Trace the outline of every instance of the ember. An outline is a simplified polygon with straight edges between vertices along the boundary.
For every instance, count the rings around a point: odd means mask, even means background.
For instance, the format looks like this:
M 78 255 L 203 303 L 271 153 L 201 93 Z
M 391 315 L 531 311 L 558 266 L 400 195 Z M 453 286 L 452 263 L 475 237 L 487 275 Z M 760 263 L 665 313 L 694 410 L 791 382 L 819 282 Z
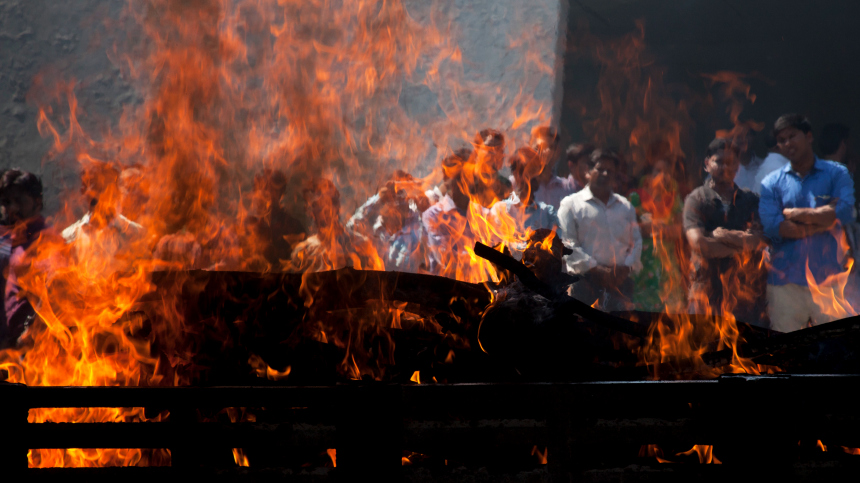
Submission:
M 646 46 L 644 21 L 627 34 L 607 39 L 586 28 L 545 34 L 539 15 L 556 20 L 567 8 L 512 8 L 503 32 L 505 82 L 481 77 L 475 58 L 495 56 L 488 45 L 469 46 L 457 8 L 443 2 L 246 0 L 128 0 L 122 15 L 107 22 L 110 59 L 134 91 L 117 118 L 101 119 L 84 108 L 89 81 L 80 83 L 45 65 L 33 79 L 27 99 L 39 112 L 34 124 L 50 145 L 44 162 L 73 181 L 59 188 L 52 179 L 11 167 L 0 176 L 0 246 L 5 302 L 0 334 L 0 389 L 29 399 L 9 406 L 28 413 L 27 423 L 49 433 L 53 423 L 93 424 L 100 436 L 115 434 L 94 423 L 127 423 L 176 435 L 177 428 L 219 428 L 228 436 L 200 447 L 136 432 L 154 447 L 118 435 L 125 448 L 98 447 L 75 429 L 56 426 L 89 443 L 79 447 L 28 440 L 30 468 L 144 466 L 279 468 L 337 468 L 352 476 L 384 460 L 415 468 L 470 465 L 489 457 L 500 468 L 568 475 L 589 470 L 573 454 L 598 455 L 602 470 L 624 461 L 724 465 L 747 461 L 747 442 L 734 444 L 710 421 L 704 438 L 682 418 L 709 421 L 691 401 L 720 412 L 706 397 L 671 394 L 666 420 L 652 421 L 660 400 L 640 401 L 648 410 L 612 417 L 595 400 L 627 413 L 600 385 L 685 380 L 690 391 L 707 391 L 689 381 L 705 380 L 729 388 L 744 381 L 784 381 L 782 372 L 855 374 L 860 368 L 857 281 L 853 257 L 858 245 L 853 160 L 846 126 L 829 124 L 816 145 L 812 121 L 798 113 L 756 121 L 754 75 L 721 70 L 694 74 L 701 87 L 676 89 Z M 193 404 L 174 404 L 150 391 L 142 403 L 113 396 L 50 404 L 39 395 L 57 386 L 219 389 L 210 408 L 202 391 Z M 817 419 L 797 433 L 785 431 L 767 452 L 806 452 L 812 439 L 822 454 L 858 455 L 853 439 L 814 432 Z M 596 69 L 594 91 L 559 93 L 563 59 L 573 56 Z M 318 385 L 330 400 L 304 406 L 266 397 L 248 402 L 230 388 L 261 386 L 305 397 Z M 693 121 L 715 107 L 725 111 L 702 143 Z M 516 383 L 544 399 L 523 402 L 491 383 Z M 435 394 L 436 387 L 462 398 L 430 406 L 407 394 Z M 575 396 L 589 398 L 594 390 L 602 395 L 588 403 L 601 417 L 571 413 Z M 278 426 L 289 427 L 290 443 L 265 449 L 254 437 L 279 438 Z M 469 396 L 501 404 L 483 416 L 470 406 Z M 441 444 L 466 434 L 489 445 Z M 578 116 L 576 130 L 561 123 L 559 110 Z M 596 437 L 597 449 L 586 448 L 573 434 Z M 618 393 L 639 398 L 632 384 Z M 766 159 L 755 154 L 761 144 L 769 146 Z

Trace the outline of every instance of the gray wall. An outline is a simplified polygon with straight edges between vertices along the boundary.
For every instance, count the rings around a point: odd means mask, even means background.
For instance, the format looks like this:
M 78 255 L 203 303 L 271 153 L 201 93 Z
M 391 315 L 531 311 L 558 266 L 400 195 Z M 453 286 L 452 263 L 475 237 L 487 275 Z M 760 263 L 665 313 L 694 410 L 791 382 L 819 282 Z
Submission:
M 0 169 L 18 166 L 40 173 L 46 187 L 46 207 L 50 213 L 58 208 L 62 189 L 77 190 L 79 168 L 71 155 L 48 156 L 51 141 L 40 134 L 37 128 L 38 111 L 32 97 L 44 95 L 44 91 L 34 92 L 34 76 L 39 72 L 50 72 L 48 84 L 56 80 L 76 80 L 76 92 L 83 112 L 82 121 L 84 128 L 93 133 L 110 126 L 115 127 L 124 106 L 140 101 L 140 95 L 122 77 L 119 69 L 108 59 L 106 52 L 124 31 L 116 22 L 126 0 L 78 0 L 67 2 L 52 0 L 0 0 Z M 439 11 L 451 21 L 452 33 L 458 41 L 463 54 L 463 68 L 453 78 L 463 87 L 455 100 L 448 91 L 433 90 L 422 84 L 404 85 L 399 103 L 411 116 L 431 122 L 447 123 L 460 131 L 456 139 L 448 139 L 449 147 L 467 143 L 476 130 L 485 127 L 509 128 L 513 120 L 510 113 L 526 103 L 539 107 L 544 119 L 557 118 L 561 99 L 560 92 L 559 33 L 566 25 L 559 13 L 561 6 L 558 0 L 537 0 L 525 3 L 514 0 L 487 1 L 451 0 L 438 3 Z M 431 147 L 423 152 L 414 174 L 426 175 L 445 150 Z M 424 0 L 406 0 L 409 13 L 421 23 L 432 13 Z M 537 53 L 541 63 L 549 67 L 550 72 L 542 72 L 522 54 L 526 49 Z M 511 133 L 515 142 L 523 142 L 534 121 Z M 512 40 L 522 43 L 520 47 L 511 48 Z

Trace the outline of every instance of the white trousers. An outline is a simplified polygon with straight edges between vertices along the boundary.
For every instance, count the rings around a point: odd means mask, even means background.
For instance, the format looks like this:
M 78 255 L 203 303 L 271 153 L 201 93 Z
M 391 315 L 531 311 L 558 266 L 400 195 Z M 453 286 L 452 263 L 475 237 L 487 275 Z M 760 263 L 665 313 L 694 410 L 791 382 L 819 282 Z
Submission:
M 771 324 L 770 329 L 781 332 L 789 332 L 802 329 L 814 325 L 818 325 L 833 321 L 834 317 L 824 314 L 814 302 L 809 287 L 795 284 L 775 285 L 767 284 L 768 313 Z

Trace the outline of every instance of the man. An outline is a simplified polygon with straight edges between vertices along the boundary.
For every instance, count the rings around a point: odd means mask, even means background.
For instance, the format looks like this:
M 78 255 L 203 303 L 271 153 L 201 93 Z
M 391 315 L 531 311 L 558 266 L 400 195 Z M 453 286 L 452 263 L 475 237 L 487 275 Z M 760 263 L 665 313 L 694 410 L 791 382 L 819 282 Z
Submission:
M 468 165 L 470 169 L 463 171 L 466 180 L 470 187 L 473 197 L 485 207 L 489 208 L 496 202 L 507 198 L 512 191 L 512 186 L 510 181 L 498 172 L 504 166 L 505 154 L 505 137 L 501 132 L 493 129 L 484 129 L 475 135 L 473 142 L 474 149 L 469 159 Z
M 760 194 L 761 180 L 768 174 L 786 165 L 789 160 L 777 153 L 771 153 L 765 158 L 758 157 L 752 150 L 752 144 L 755 138 L 755 131 L 749 130 L 743 135 L 738 137 L 734 142 L 738 149 L 738 157 L 740 164 L 737 174 L 734 181 L 740 188 L 749 190 L 756 194 Z
M 742 189 L 734 182 L 739 166 L 739 150 L 725 139 L 717 139 L 711 142 L 707 150 L 704 164 L 706 172 L 710 175 L 703 185 L 689 194 L 684 203 L 684 230 L 691 249 L 692 270 L 689 297 L 691 313 L 720 315 L 728 312 L 741 321 L 766 327 L 766 306 L 765 291 L 767 274 L 762 262 L 764 244 L 758 214 L 759 196 L 747 189 Z
M 346 224 L 347 230 L 372 240 L 379 256 L 383 261 L 387 270 L 416 272 L 423 261 L 423 231 L 421 223 L 421 215 L 430 205 L 428 198 L 420 188 L 419 181 L 413 178 L 410 174 L 397 170 L 373 196 L 359 208 Z
M 519 240 L 503 240 L 515 255 L 520 255 L 527 246 L 526 232 L 529 230 L 552 229 L 558 226 L 558 220 L 553 206 L 537 200 L 533 188 L 536 184 L 544 166 L 539 153 L 529 147 L 524 147 L 517 150 L 511 158 L 510 164 L 514 179 L 514 193 L 508 198 L 495 204 L 492 208 L 493 219 L 501 236 L 510 235 L 516 235 Z
M 475 185 L 483 185 L 471 175 L 475 172 L 474 157 L 463 163 L 459 156 L 453 155 L 443 160 L 444 172 L 444 197 L 421 214 L 422 224 L 427 237 L 427 256 L 429 263 L 428 269 L 431 273 L 454 277 L 461 264 L 470 257 L 465 249 L 473 247 L 477 233 L 484 233 L 488 231 L 486 219 L 490 211 L 481 204 L 473 200 Z M 477 241 L 488 241 L 488 236 L 481 236 Z
M 774 133 L 781 151 L 791 162 L 785 167 L 770 174 L 763 180 L 759 210 L 765 234 L 772 242 L 771 263 L 767 286 L 768 308 L 772 329 L 787 332 L 831 321 L 832 317 L 827 315 L 815 303 L 808 285 L 807 271 L 818 285 L 829 276 L 842 272 L 837 240 L 844 235 L 842 226 L 852 220 L 852 207 L 855 201 L 853 181 L 846 167 L 835 162 L 820 159 L 812 152 L 813 136 L 810 122 L 801 115 L 788 114 L 779 118 L 774 125 Z
M 540 161 L 540 171 L 535 178 L 532 188 L 535 201 L 552 207 L 557 210 L 562 199 L 574 192 L 568 180 L 560 177 L 555 174 L 557 160 L 559 153 L 559 137 L 555 130 L 548 126 L 536 127 L 532 132 L 529 146 L 537 154 Z M 516 182 L 513 186 L 516 190 Z
M 621 158 L 613 152 L 597 149 L 588 158 L 587 185 L 584 189 L 563 199 L 558 214 L 563 242 L 572 247 L 573 253 L 565 258 L 568 273 L 584 277 L 572 286 L 572 296 L 588 304 L 596 302 L 603 310 L 629 310 L 632 306 L 630 301 L 633 285 L 629 275 L 641 268 L 642 239 L 633 206 L 623 197 L 613 192 L 613 186 Z
M 42 215 L 43 204 L 42 185 L 40 179 L 32 173 L 24 171 L 19 168 L 14 168 L 5 172 L 0 179 L 0 214 L 8 223 L 8 229 L 0 238 L 0 270 L 4 276 L 0 278 L 4 296 L 4 311 L 0 313 L 0 349 L 14 345 L 20 336 L 35 317 L 35 312 L 26 299 L 20 294 L 21 289 L 17 281 L 17 268 L 25 266 L 24 259 L 25 252 L 47 226 Z
M 588 159 L 595 148 L 589 144 L 573 144 L 568 147 L 566 153 L 567 161 L 569 169 L 568 184 L 572 192 L 575 193 L 581 190 L 586 186 L 587 182 L 586 176 L 588 171 Z

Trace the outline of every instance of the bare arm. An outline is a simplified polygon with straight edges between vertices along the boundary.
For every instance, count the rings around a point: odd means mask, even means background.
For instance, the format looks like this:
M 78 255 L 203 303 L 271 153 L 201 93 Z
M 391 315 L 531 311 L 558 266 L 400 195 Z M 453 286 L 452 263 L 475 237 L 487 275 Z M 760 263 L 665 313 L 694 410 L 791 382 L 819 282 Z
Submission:
M 801 223 L 789 220 L 784 220 L 779 225 L 779 236 L 783 238 L 792 239 L 798 239 L 807 237 L 817 233 L 823 232 L 829 229 L 830 225 L 808 224 Z
M 836 221 L 837 217 L 836 209 L 834 203 L 816 208 L 787 208 L 782 211 L 787 221 L 808 225 L 817 225 L 829 227 Z
M 732 256 L 742 248 L 730 245 L 713 237 L 706 236 L 701 228 L 691 228 L 686 231 L 686 236 L 692 249 L 700 254 L 705 258 L 724 258 Z

